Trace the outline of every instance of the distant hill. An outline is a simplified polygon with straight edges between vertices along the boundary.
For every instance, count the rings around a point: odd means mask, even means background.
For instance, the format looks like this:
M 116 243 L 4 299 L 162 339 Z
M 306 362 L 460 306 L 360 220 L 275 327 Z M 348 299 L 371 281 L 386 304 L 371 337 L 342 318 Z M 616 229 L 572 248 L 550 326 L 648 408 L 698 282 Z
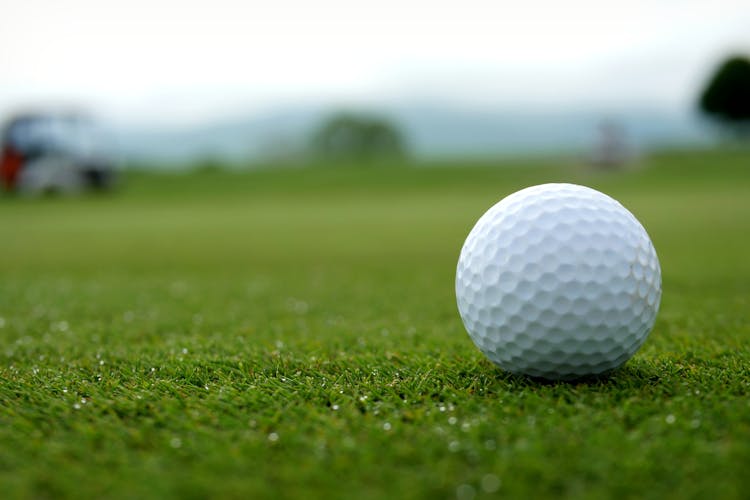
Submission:
M 393 106 L 377 111 L 396 122 L 405 133 L 411 151 L 417 158 L 541 154 L 559 152 L 577 152 L 589 150 L 597 140 L 597 127 L 604 120 L 615 121 L 625 133 L 625 139 L 636 149 L 664 146 L 683 146 L 704 145 L 710 141 L 698 118 L 689 114 L 651 110 L 560 112 L 543 113 L 514 110 L 467 110 L 428 105 Z M 302 107 L 231 120 L 185 129 L 120 129 L 116 131 L 117 152 L 127 160 L 177 164 L 208 159 L 235 162 L 290 158 L 302 155 L 311 131 L 326 112 L 322 107 Z

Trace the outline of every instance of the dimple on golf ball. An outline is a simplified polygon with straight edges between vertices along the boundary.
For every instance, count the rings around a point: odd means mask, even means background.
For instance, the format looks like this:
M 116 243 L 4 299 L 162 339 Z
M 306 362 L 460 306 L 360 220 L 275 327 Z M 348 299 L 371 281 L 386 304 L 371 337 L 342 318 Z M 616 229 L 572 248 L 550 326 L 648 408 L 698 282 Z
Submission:
M 485 213 L 471 230 L 462 248 L 457 267 L 456 290 L 458 308 L 465 327 L 477 347 L 493 362 L 509 372 L 550 379 L 573 379 L 605 372 L 623 365 L 644 342 L 654 325 L 661 298 L 661 270 L 654 247 L 646 231 L 634 216 L 616 200 L 594 189 L 572 184 L 544 184 L 523 189 L 504 198 Z

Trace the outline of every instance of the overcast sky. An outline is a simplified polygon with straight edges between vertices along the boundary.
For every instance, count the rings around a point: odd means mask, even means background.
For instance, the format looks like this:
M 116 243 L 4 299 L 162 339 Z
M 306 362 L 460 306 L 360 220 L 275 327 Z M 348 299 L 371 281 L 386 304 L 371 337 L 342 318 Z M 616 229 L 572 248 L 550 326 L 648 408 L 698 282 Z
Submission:
M 187 124 L 266 110 L 291 103 L 324 102 L 371 104 L 411 101 L 436 101 L 453 106 L 542 109 L 590 106 L 649 106 L 686 110 L 711 69 L 729 52 L 750 52 L 750 1 L 725 0 L 535 1 L 495 1 L 383 0 L 365 2 L 326 0 L 319 1 L 137 0 L 110 2 L 99 0 L 0 0 L 0 114 L 39 103 L 80 104 L 121 122 Z

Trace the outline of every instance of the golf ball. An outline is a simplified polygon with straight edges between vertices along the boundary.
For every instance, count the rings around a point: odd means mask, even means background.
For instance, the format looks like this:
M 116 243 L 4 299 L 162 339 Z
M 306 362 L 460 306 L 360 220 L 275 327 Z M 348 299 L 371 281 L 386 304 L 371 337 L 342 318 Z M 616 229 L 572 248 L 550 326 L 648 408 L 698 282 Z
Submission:
M 661 298 L 661 271 L 656 252 L 646 231 L 634 216 L 616 200 L 591 188 L 570 184 L 544 184 L 523 189 L 504 198 L 485 213 L 471 230 L 462 248 L 457 266 L 456 285 L 457 304 L 463 322 L 474 343 L 493 362 L 509 372 L 550 379 L 572 379 L 605 372 L 623 365 L 645 341 L 654 324 Z

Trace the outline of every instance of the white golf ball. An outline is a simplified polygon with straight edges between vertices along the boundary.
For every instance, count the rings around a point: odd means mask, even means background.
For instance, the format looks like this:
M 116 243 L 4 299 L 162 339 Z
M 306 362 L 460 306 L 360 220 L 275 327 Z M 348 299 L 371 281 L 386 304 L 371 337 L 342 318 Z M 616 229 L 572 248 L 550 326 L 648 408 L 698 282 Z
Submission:
M 661 298 L 661 272 L 656 252 L 646 231 L 634 216 L 617 201 L 596 190 L 574 184 L 544 184 L 523 189 L 501 200 L 480 218 L 469 234 L 462 248 L 457 267 L 456 290 L 459 313 L 472 340 L 491 361 L 509 372 L 551 379 L 572 379 L 605 372 L 623 365 L 644 342 L 654 325 Z

